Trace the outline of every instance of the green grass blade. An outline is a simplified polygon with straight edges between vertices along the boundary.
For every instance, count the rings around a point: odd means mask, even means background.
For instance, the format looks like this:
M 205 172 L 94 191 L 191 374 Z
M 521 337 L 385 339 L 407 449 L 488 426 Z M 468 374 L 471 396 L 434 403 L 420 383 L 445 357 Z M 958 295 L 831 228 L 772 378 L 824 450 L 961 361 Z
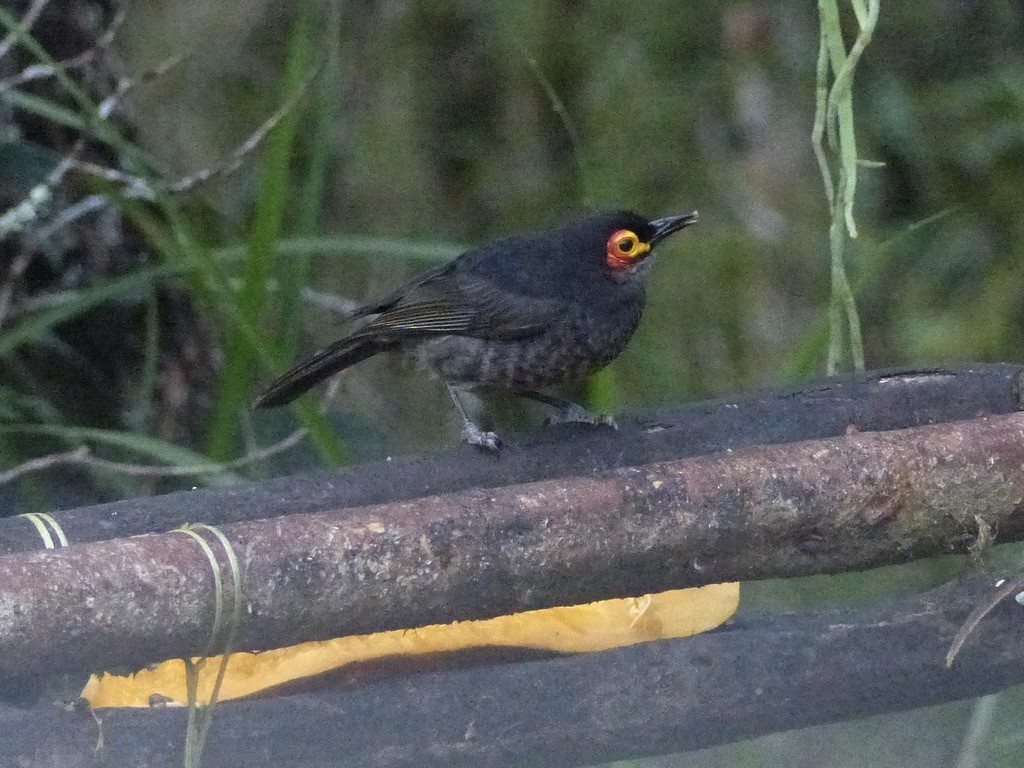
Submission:
M 311 112 L 312 134 L 308 164 L 301 187 L 295 230 L 299 236 L 313 236 L 319 229 L 330 162 L 332 135 L 338 120 L 338 101 L 342 88 L 340 49 L 341 27 L 341 9 L 339 3 L 331 3 L 326 30 L 327 61 L 314 92 Z M 307 283 L 312 253 L 301 253 L 278 261 L 281 290 L 279 301 L 279 346 L 289 358 L 295 356 L 301 335 L 301 319 L 302 289 Z
M 465 250 L 463 246 L 446 243 L 433 243 L 396 238 L 353 235 L 318 235 L 314 236 L 297 236 L 282 238 L 275 243 L 275 251 L 278 255 L 290 257 L 306 257 L 314 255 L 338 256 L 353 254 L 364 254 L 390 260 L 439 262 L 454 258 Z M 216 260 L 231 261 L 242 259 L 247 252 L 247 245 L 233 245 L 212 249 L 211 254 Z
M 253 327 L 261 327 L 267 316 L 267 283 L 273 272 L 275 248 L 283 226 L 292 170 L 291 158 L 296 138 L 299 114 L 298 108 L 284 117 L 267 137 L 253 220 L 248 239 L 248 257 L 242 270 L 242 289 L 235 299 L 239 317 Z M 224 364 L 207 442 L 209 455 L 216 460 L 225 460 L 235 452 L 239 444 L 239 416 L 251 396 L 255 384 L 256 354 L 238 327 L 229 332 L 224 351 Z M 311 50 L 311 25 L 308 12 L 299 15 L 293 27 L 289 57 L 284 78 L 283 90 L 286 95 L 299 88 L 310 66 Z
M 167 263 L 166 269 L 172 274 L 188 275 L 193 293 L 201 299 L 210 312 L 212 319 L 221 326 L 223 335 L 234 333 L 252 349 L 259 364 L 269 372 L 282 370 L 287 361 L 266 336 L 241 315 L 233 288 L 225 267 L 234 261 L 243 259 L 248 252 L 243 248 L 210 251 L 193 236 L 187 219 L 182 216 L 173 198 L 162 201 L 162 218 L 153 216 L 149 207 L 127 200 L 126 205 L 136 223 L 146 234 Z M 312 443 L 326 460 L 342 464 L 347 458 L 346 449 L 334 433 L 325 416 L 310 404 L 302 406 L 299 415 Z
M 119 449 L 140 457 L 157 462 L 169 468 L 183 467 L 196 469 L 195 477 L 200 478 L 207 484 L 217 486 L 236 484 L 243 479 L 236 474 L 228 471 L 222 471 L 203 456 L 187 449 L 153 437 L 123 431 L 55 424 L 0 424 L 0 434 L 33 436 L 54 438 L 73 446 L 88 443 Z

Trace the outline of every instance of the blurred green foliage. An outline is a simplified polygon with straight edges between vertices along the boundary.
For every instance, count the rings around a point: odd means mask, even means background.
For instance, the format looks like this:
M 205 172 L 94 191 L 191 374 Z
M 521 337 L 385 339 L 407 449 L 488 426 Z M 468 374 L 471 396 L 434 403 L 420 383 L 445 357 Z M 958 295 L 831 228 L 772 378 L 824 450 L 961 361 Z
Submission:
M 805 378 L 822 371 L 828 291 L 827 210 L 809 145 L 818 23 L 813 8 L 780 3 L 648 3 L 642 14 L 614 2 L 533 2 L 504 7 L 445 1 L 342 5 L 336 116 L 326 151 L 322 125 L 305 119 L 296 148 L 297 168 L 329 156 L 321 217 L 323 230 L 470 244 L 511 231 L 541 227 L 572 216 L 587 205 L 631 207 L 654 216 L 699 207 L 702 225 L 666 246 L 654 273 L 649 310 L 638 336 L 597 395 L 605 407 L 636 408 L 740 389 L 757 383 Z M 994 2 L 978 7 L 944 2 L 888 5 L 854 86 L 861 155 L 886 162 L 885 169 L 861 169 L 857 212 L 861 233 L 848 252 L 862 314 L 869 367 L 1020 358 L 1023 241 L 1018 210 L 1024 191 L 1022 12 L 1015 2 Z M 186 171 L 213 161 L 273 107 L 286 51 L 290 7 L 268 6 L 237 24 L 211 10 L 192 27 L 181 5 L 166 3 L 140 10 L 129 23 L 138 66 L 175 50 L 161 30 L 169 23 L 191 34 L 229 41 L 139 94 L 140 112 L 150 149 Z M 340 406 L 378 425 L 393 449 L 447 442 L 452 434 L 435 415 L 444 397 L 428 383 L 377 368 L 350 372 Z M 350 259 L 315 259 L 309 265 L 311 284 L 358 299 L 385 289 L 424 264 L 411 263 L 398 274 L 392 262 L 360 254 Z M 209 191 L 222 215 L 222 237 L 241 237 L 251 205 L 251 174 L 245 172 Z M 331 339 L 340 330 L 311 316 L 306 350 Z M 552 104 L 551 93 L 564 108 L 576 139 Z M 298 210 L 285 212 L 285 231 L 298 225 Z
M 205 185 L 199 195 L 212 211 L 184 224 L 202 249 L 248 243 L 250 258 L 219 276 L 235 293 L 207 295 L 210 308 L 237 307 L 217 321 L 224 358 L 206 446 L 217 459 L 240 451 L 244 403 L 271 371 L 341 333 L 340 323 L 298 300 L 303 284 L 358 300 L 387 289 L 429 262 L 413 258 L 397 266 L 390 254 L 278 252 L 280 238 L 345 235 L 398 238 L 441 247 L 554 224 L 588 207 L 630 207 L 652 216 L 700 208 L 702 225 L 665 246 L 652 278 L 648 315 L 631 347 L 589 390 L 593 403 L 610 410 L 641 408 L 820 374 L 827 342 L 828 213 L 810 146 L 818 31 L 815 8 L 783 3 L 647 3 L 641 13 L 614 2 L 528 2 L 502 7 L 446 0 L 439 2 L 250 4 L 242 15 L 229 3 L 154 3 L 133 7 L 120 38 L 130 71 L 140 72 L 166 57 L 190 50 L 186 64 L 136 88 L 133 101 L 144 153 L 174 176 L 214 166 L 298 87 L 310 67 L 322 67 L 310 91 L 238 173 Z M 857 212 L 861 235 L 847 251 L 861 313 L 869 367 L 1020 359 L 1023 233 L 1017 211 L 1024 192 L 1024 56 L 1022 12 L 1017 3 L 914 2 L 888 6 L 853 86 L 860 154 L 887 163 L 883 169 L 860 168 Z M 395 367 L 365 364 L 344 377 L 337 413 L 350 428 L 377 438 L 351 448 L 363 456 L 444 444 L 453 438 L 440 389 Z M 258 327 L 278 352 L 264 359 L 243 338 Z M 291 418 L 273 414 L 256 424 L 278 434 Z M 321 431 L 321 455 L 341 458 Z

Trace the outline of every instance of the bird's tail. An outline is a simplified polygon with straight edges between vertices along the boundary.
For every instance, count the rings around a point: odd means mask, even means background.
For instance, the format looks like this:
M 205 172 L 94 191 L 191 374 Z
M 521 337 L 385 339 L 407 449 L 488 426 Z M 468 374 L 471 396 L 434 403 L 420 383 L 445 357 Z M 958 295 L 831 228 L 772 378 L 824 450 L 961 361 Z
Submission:
M 303 361 L 279 377 L 253 401 L 252 408 L 265 408 L 281 406 L 288 403 L 321 381 L 342 370 L 387 349 L 388 345 L 373 337 L 355 335 L 340 340 Z

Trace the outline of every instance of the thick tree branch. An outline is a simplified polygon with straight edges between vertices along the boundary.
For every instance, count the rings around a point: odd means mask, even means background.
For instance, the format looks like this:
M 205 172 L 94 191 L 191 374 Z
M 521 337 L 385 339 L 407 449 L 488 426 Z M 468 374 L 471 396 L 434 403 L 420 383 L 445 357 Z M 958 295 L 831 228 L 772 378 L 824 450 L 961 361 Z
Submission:
M 246 610 L 238 635 L 238 648 L 258 649 L 323 638 L 473 618 L 715 582 L 859 569 L 968 549 L 980 539 L 1002 541 L 1024 538 L 1024 413 L 759 448 L 493 489 L 478 489 L 387 504 L 233 524 L 222 528 L 243 563 Z M 202 653 L 212 625 L 213 572 L 206 557 L 193 539 L 173 532 L 0 558 L 0 679 L 60 670 L 95 669 Z
M 505 450 L 497 460 L 465 445 L 439 456 L 402 458 L 362 465 L 347 471 L 282 478 L 261 484 L 224 490 L 177 493 L 144 500 L 131 500 L 51 514 L 70 542 L 87 542 L 171 529 L 187 522 L 223 523 L 368 505 L 472 488 L 485 488 L 576 475 L 757 445 L 840 436 L 850 430 L 883 431 L 1020 411 L 1022 366 L 980 365 L 965 369 L 939 369 L 874 373 L 802 385 L 798 388 L 758 392 L 712 402 L 692 404 L 633 419 L 620 419 L 620 431 L 564 426 L 542 431 Z M 0 554 L 42 547 L 34 527 L 23 519 L 0 520 Z

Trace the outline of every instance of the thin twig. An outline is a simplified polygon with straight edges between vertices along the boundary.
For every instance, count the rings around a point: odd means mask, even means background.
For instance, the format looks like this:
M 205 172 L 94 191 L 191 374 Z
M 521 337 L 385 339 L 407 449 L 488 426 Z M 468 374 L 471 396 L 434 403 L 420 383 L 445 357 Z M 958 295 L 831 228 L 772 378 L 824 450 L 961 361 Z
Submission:
M 0 235 L 23 228 L 25 223 L 39 217 L 40 210 L 53 199 L 53 191 L 71 169 L 97 176 L 126 187 L 128 196 L 149 200 L 155 199 L 156 194 L 151 185 L 141 177 L 79 159 L 86 147 L 86 140 L 83 134 L 51 172 L 44 183 L 34 188 L 24 202 L 13 209 L 21 212 L 5 226 L 0 226 Z M 113 93 L 106 97 L 97 108 L 97 119 L 104 120 L 110 116 L 129 91 L 140 83 L 147 82 L 163 75 L 182 61 L 187 54 L 178 54 L 163 61 L 136 78 L 124 78 L 119 81 Z M 46 226 L 38 229 L 33 236 L 37 243 L 43 242 L 59 230 L 105 204 L 105 197 L 92 195 L 58 212 Z M 120 12 L 112 24 L 96 44 L 85 53 L 94 55 L 112 41 L 124 15 Z M 57 68 L 51 65 L 49 74 L 55 74 Z
M 1009 580 L 1005 579 L 996 584 L 997 588 L 978 604 L 964 622 L 956 634 L 946 657 L 946 666 L 951 667 L 956 657 L 966 641 L 985 617 L 1001 602 L 1007 597 L 1024 589 L 1024 576 Z
M 322 67 L 318 66 L 313 68 L 293 94 L 270 116 L 221 162 L 161 187 L 172 193 L 181 193 L 189 191 L 199 185 L 219 176 L 229 175 L 238 169 L 247 157 L 260 146 L 268 134 L 296 107 L 320 72 Z M 124 187 L 122 193 L 131 198 L 147 200 L 154 200 L 158 193 L 151 182 L 139 176 L 90 162 L 79 161 L 73 164 L 74 170 L 106 180 Z M 180 61 L 180 57 L 173 57 L 155 71 L 156 75 L 165 72 Z M 65 225 L 75 219 L 65 216 L 62 220 Z M 119 91 L 125 91 L 133 85 L 133 81 Z
M 299 428 L 278 442 L 228 462 L 186 466 L 164 466 L 135 464 L 110 460 L 94 455 L 88 446 L 80 446 L 72 450 L 34 458 L 0 474 L 0 485 L 6 484 L 28 473 L 49 469 L 59 465 L 71 465 L 88 466 L 137 477 L 178 477 L 226 473 L 269 458 L 293 447 L 306 437 L 306 428 Z
M 322 64 L 312 68 L 295 92 L 271 115 L 220 163 L 160 187 L 174 193 L 186 192 L 205 182 L 217 177 L 231 174 L 239 168 L 248 156 L 260 146 L 270 131 L 296 107 L 322 70 Z M 84 139 L 80 139 L 76 146 L 58 165 L 39 195 L 32 198 L 49 201 L 50 196 L 46 195 L 71 170 L 101 178 L 122 187 L 122 193 L 131 198 L 153 201 L 157 196 L 157 189 L 152 182 L 134 174 L 78 159 Z M 114 91 L 98 105 L 97 114 L 100 119 L 106 119 L 130 90 L 141 83 L 150 81 L 165 74 L 184 60 L 188 54 L 182 53 L 168 58 L 138 77 L 120 79 Z M 40 233 L 40 237 L 47 237 L 103 204 L 105 198 L 93 195 L 59 212 Z M 25 220 L 37 218 L 40 204 L 27 207 L 28 200 L 19 207 L 20 214 L 11 220 L 10 230 L 20 228 Z M 40 65 L 31 77 L 53 76 L 76 60 L 69 60 L 55 65 Z M 116 20 L 90 51 L 94 55 L 98 47 L 110 44 L 122 17 L 120 13 Z M 15 81 L 0 81 L 0 90 Z
M 151 201 L 156 199 L 156 192 L 150 182 L 137 175 L 88 161 L 75 161 L 72 166 L 75 171 L 102 179 L 123 187 L 122 192 L 129 198 Z
M 55 188 L 71 169 L 92 173 L 113 182 L 123 184 L 139 198 L 150 200 L 155 199 L 155 193 L 150 185 L 142 178 L 94 164 L 78 160 L 86 145 L 85 137 L 81 135 L 72 149 L 49 175 L 46 184 L 50 189 Z M 126 78 L 119 81 L 114 93 L 104 99 L 97 108 L 97 114 L 102 119 L 107 119 L 126 94 L 140 82 L 148 82 L 163 75 L 182 61 L 187 54 L 180 54 L 170 57 L 136 78 Z M 48 224 L 37 232 L 36 238 L 38 242 L 43 242 L 61 228 L 70 224 L 88 213 L 101 207 L 107 201 L 102 195 L 91 195 L 57 213 Z M 111 40 L 115 30 L 113 24 L 108 34 Z
M 73 450 L 51 454 L 29 460 L 10 469 L 0 473 L 0 485 L 6 484 L 28 473 L 45 470 L 61 464 L 75 464 L 80 463 L 88 457 L 89 451 L 88 447 L 82 446 Z
M 323 65 L 317 65 L 311 69 L 294 93 L 271 115 L 219 165 L 203 169 L 170 185 L 169 190 L 174 193 L 185 192 L 216 177 L 231 174 L 240 167 L 245 158 L 261 144 L 269 133 L 290 113 L 296 108 L 322 70 Z
M 39 218 L 41 211 L 52 202 L 52 190 L 45 184 L 41 184 L 32 188 L 23 200 L 6 210 L 0 217 L 0 241 L 11 233 L 23 231 L 29 223 Z
M 54 198 L 54 190 L 60 183 L 66 173 L 75 164 L 77 155 L 83 151 L 85 143 L 83 138 L 79 138 L 73 147 L 60 161 L 43 182 L 32 187 L 24 199 L 7 210 L 0 218 L 0 241 L 11 233 L 24 231 L 30 223 L 40 218 L 44 210 L 50 205 Z
M 44 225 L 35 230 L 34 237 L 37 242 L 45 242 L 63 227 L 68 226 L 84 216 L 105 206 L 107 201 L 103 195 L 97 194 L 92 194 L 61 210 Z
M 0 59 L 6 56 L 15 43 L 24 35 L 28 33 L 50 0 L 34 0 L 16 27 L 10 31 L 0 43 Z
M 291 448 L 305 438 L 306 430 L 300 427 L 281 440 L 269 446 L 228 462 L 185 466 L 166 466 L 140 465 L 109 460 L 91 455 L 87 456 L 82 463 L 128 475 L 156 477 L 177 477 L 195 475 L 225 473 L 266 459 Z
M 134 78 L 121 78 L 112 94 L 103 99 L 97 108 L 98 115 L 103 119 L 107 119 L 119 103 L 129 92 L 140 84 L 147 83 L 163 76 L 179 65 L 191 54 L 187 52 L 182 52 L 171 56 Z
M 107 30 L 100 36 L 92 46 L 73 57 L 51 64 L 31 64 L 5 79 L 0 80 L 0 92 L 33 81 L 57 76 L 58 73 L 65 73 L 71 70 L 80 68 L 90 63 L 111 45 L 126 16 L 125 9 L 120 9 L 116 14 Z M 0 52 L 0 57 L 6 52 Z
M 68 171 L 75 166 L 86 147 L 85 135 L 80 135 L 72 147 L 48 175 L 45 181 L 31 189 L 25 199 L 6 213 L 3 219 L 9 219 L 5 225 L 0 225 L 0 238 L 13 231 L 19 231 L 29 222 L 39 218 L 41 212 L 54 198 L 53 191 L 60 185 Z M 112 41 L 117 28 L 123 19 L 123 13 L 119 13 L 107 31 L 86 53 L 95 53 L 108 45 Z M 1 322 L 3 313 L 0 313 Z M 20 211 L 18 215 L 13 214 Z
M 42 209 L 50 203 L 54 196 L 52 191 L 60 185 L 68 171 L 75 167 L 79 157 L 86 148 L 85 136 L 81 134 L 72 147 L 48 175 L 44 183 L 33 187 L 23 202 L 15 206 L 5 215 L 6 223 L 0 226 L 0 238 L 12 231 L 19 231 L 29 222 L 39 218 Z M 52 76 L 92 59 L 111 44 L 125 17 L 122 9 L 115 16 L 110 25 L 91 47 L 76 57 L 54 64 L 34 65 L 34 77 Z M 116 101 L 109 103 L 105 99 L 106 112 L 101 104 L 100 115 L 104 118 L 110 114 Z M 37 243 L 46 239 L 37 231 L 34 236 Z M 0 91 L 9 86 L 11 80 L 0 82 Z M 45 230 L 48 236 L 57 228 L 49 227 Z M 0 323 L 4 313 L 0 312 Z

